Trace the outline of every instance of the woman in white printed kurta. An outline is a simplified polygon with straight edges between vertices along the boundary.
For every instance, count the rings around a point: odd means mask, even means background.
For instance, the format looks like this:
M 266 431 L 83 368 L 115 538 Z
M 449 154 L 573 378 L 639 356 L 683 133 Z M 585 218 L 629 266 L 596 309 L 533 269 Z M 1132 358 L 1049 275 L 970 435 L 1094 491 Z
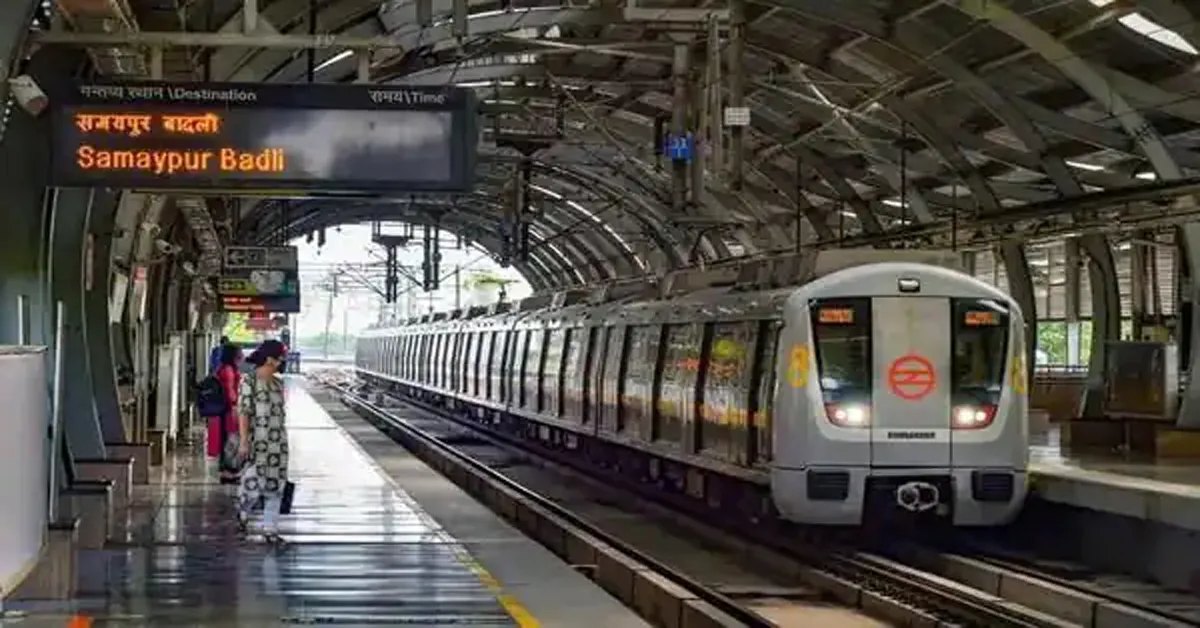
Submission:
M 284 490 L 287 480 L 289 448 L 286 427 L 285 399 L 282 381 L 277 375 L 283 370 L 287 352 L 279 341 L 267 340 L 246 359 L 256 367 L 252 376 L 243 378 L 240 386 L 238 407 L 240 434 L 239 455 L 245 462 L 239 486 L 238 513 L 240 527 L 247 531 L 251 514 L 260 504 L 263 510 L 262 533 L 268 542 L 279 545 L 283 540 L 278 533 L 278 523 Z

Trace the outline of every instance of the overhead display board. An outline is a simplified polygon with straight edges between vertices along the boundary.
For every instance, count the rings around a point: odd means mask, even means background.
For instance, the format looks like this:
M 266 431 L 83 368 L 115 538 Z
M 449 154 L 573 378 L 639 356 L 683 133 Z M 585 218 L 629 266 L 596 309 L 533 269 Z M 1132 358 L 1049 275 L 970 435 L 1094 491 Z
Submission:
M 217 280 L 216 291 L 220 298 L 221 310 L 227 312 L 284 313 L 299 313 L 301 304 L 297 248 L 292 246 L 266 247 L 231 246 L 225 249 L 224 262 L 221 276 Z
M 53 108 L 52 184 L 63 187 L 239 191 L 267 190 L 285 192 L 380 195 L 428 191 L 465 192 L 472 190 L 477 146 L 476 101 L 472 90 L 452 87 L 406 87 L 318 84 L 207 84 L 93 81 L 46 85 Z

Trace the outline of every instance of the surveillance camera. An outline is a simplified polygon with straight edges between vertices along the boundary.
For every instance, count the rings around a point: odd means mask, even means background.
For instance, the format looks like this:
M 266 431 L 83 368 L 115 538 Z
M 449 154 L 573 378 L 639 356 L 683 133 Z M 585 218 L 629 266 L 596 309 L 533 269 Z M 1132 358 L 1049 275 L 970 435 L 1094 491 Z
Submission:
M 157 239 L 155 242 L 156 249 L 161 253 L 167 255 L 172 255 L 181 251 L 181 247 L 161 239 Z
M 41 114 L 49 104 L 49 100 L 46 94 L 29 75 L 21 75 L 8 80 L 12 94 L 16 101 L 26 112 L 35 117 Z

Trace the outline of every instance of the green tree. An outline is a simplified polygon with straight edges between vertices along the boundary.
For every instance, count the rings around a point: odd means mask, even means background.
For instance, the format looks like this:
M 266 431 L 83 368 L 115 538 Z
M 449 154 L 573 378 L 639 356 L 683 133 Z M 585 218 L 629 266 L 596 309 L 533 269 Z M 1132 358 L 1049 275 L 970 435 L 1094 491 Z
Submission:
M 258 334 L 247 328 L 247 315 L 243 313 L 228 313 L 226 316 L 226 322 L 221 334 L 229 338 L 231 342 L 240 343 L 246 343 L 258 341 Z
M 487 271 L 476 271 L 469 276 L 465 283 L 467 288 L 472 288 L 488 286 L 497 286 L 504 288 L 516 281 L 512 279 L 505 278 L 493 272 Z
M 1037 326 L 1037 349 L 1046 354 L 1047 363 L 1055 365 L 1066 364 L 1068 355 L 1067 334 L 1066 324 L 1062 322 L 1039 322 Z

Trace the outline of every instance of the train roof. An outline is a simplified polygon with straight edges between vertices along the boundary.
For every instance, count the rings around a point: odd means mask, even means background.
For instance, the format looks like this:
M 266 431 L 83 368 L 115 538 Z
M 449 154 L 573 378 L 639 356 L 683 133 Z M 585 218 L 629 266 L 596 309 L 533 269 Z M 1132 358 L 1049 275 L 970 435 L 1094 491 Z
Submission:
M 999 299 L 1010 300 L 1004 293 L 960 271 L 958 254 L 949 251 L 851 249 L 813 252 L 767 259 L 739 267 L 682 270 L 657 279 L 566 290 L 551 294 L 539 294 L 515 303 L 470 308 L 398 321 L 370 328 L 365 335 L 409 326 L 431 331 L 444 327 L 479 330 L 537 324 L 541 326 L 611 324 L 614 319 L 625 324 L 767 319 L 780 316 L 788 297 L 803 287 L 807 293 L 827 282 L 841 282 L 882 272 L 896 272 L 897 267 L 907 267 L 912 272 L 935 272 L 944 277 L 965 280 L 990 288 Z

